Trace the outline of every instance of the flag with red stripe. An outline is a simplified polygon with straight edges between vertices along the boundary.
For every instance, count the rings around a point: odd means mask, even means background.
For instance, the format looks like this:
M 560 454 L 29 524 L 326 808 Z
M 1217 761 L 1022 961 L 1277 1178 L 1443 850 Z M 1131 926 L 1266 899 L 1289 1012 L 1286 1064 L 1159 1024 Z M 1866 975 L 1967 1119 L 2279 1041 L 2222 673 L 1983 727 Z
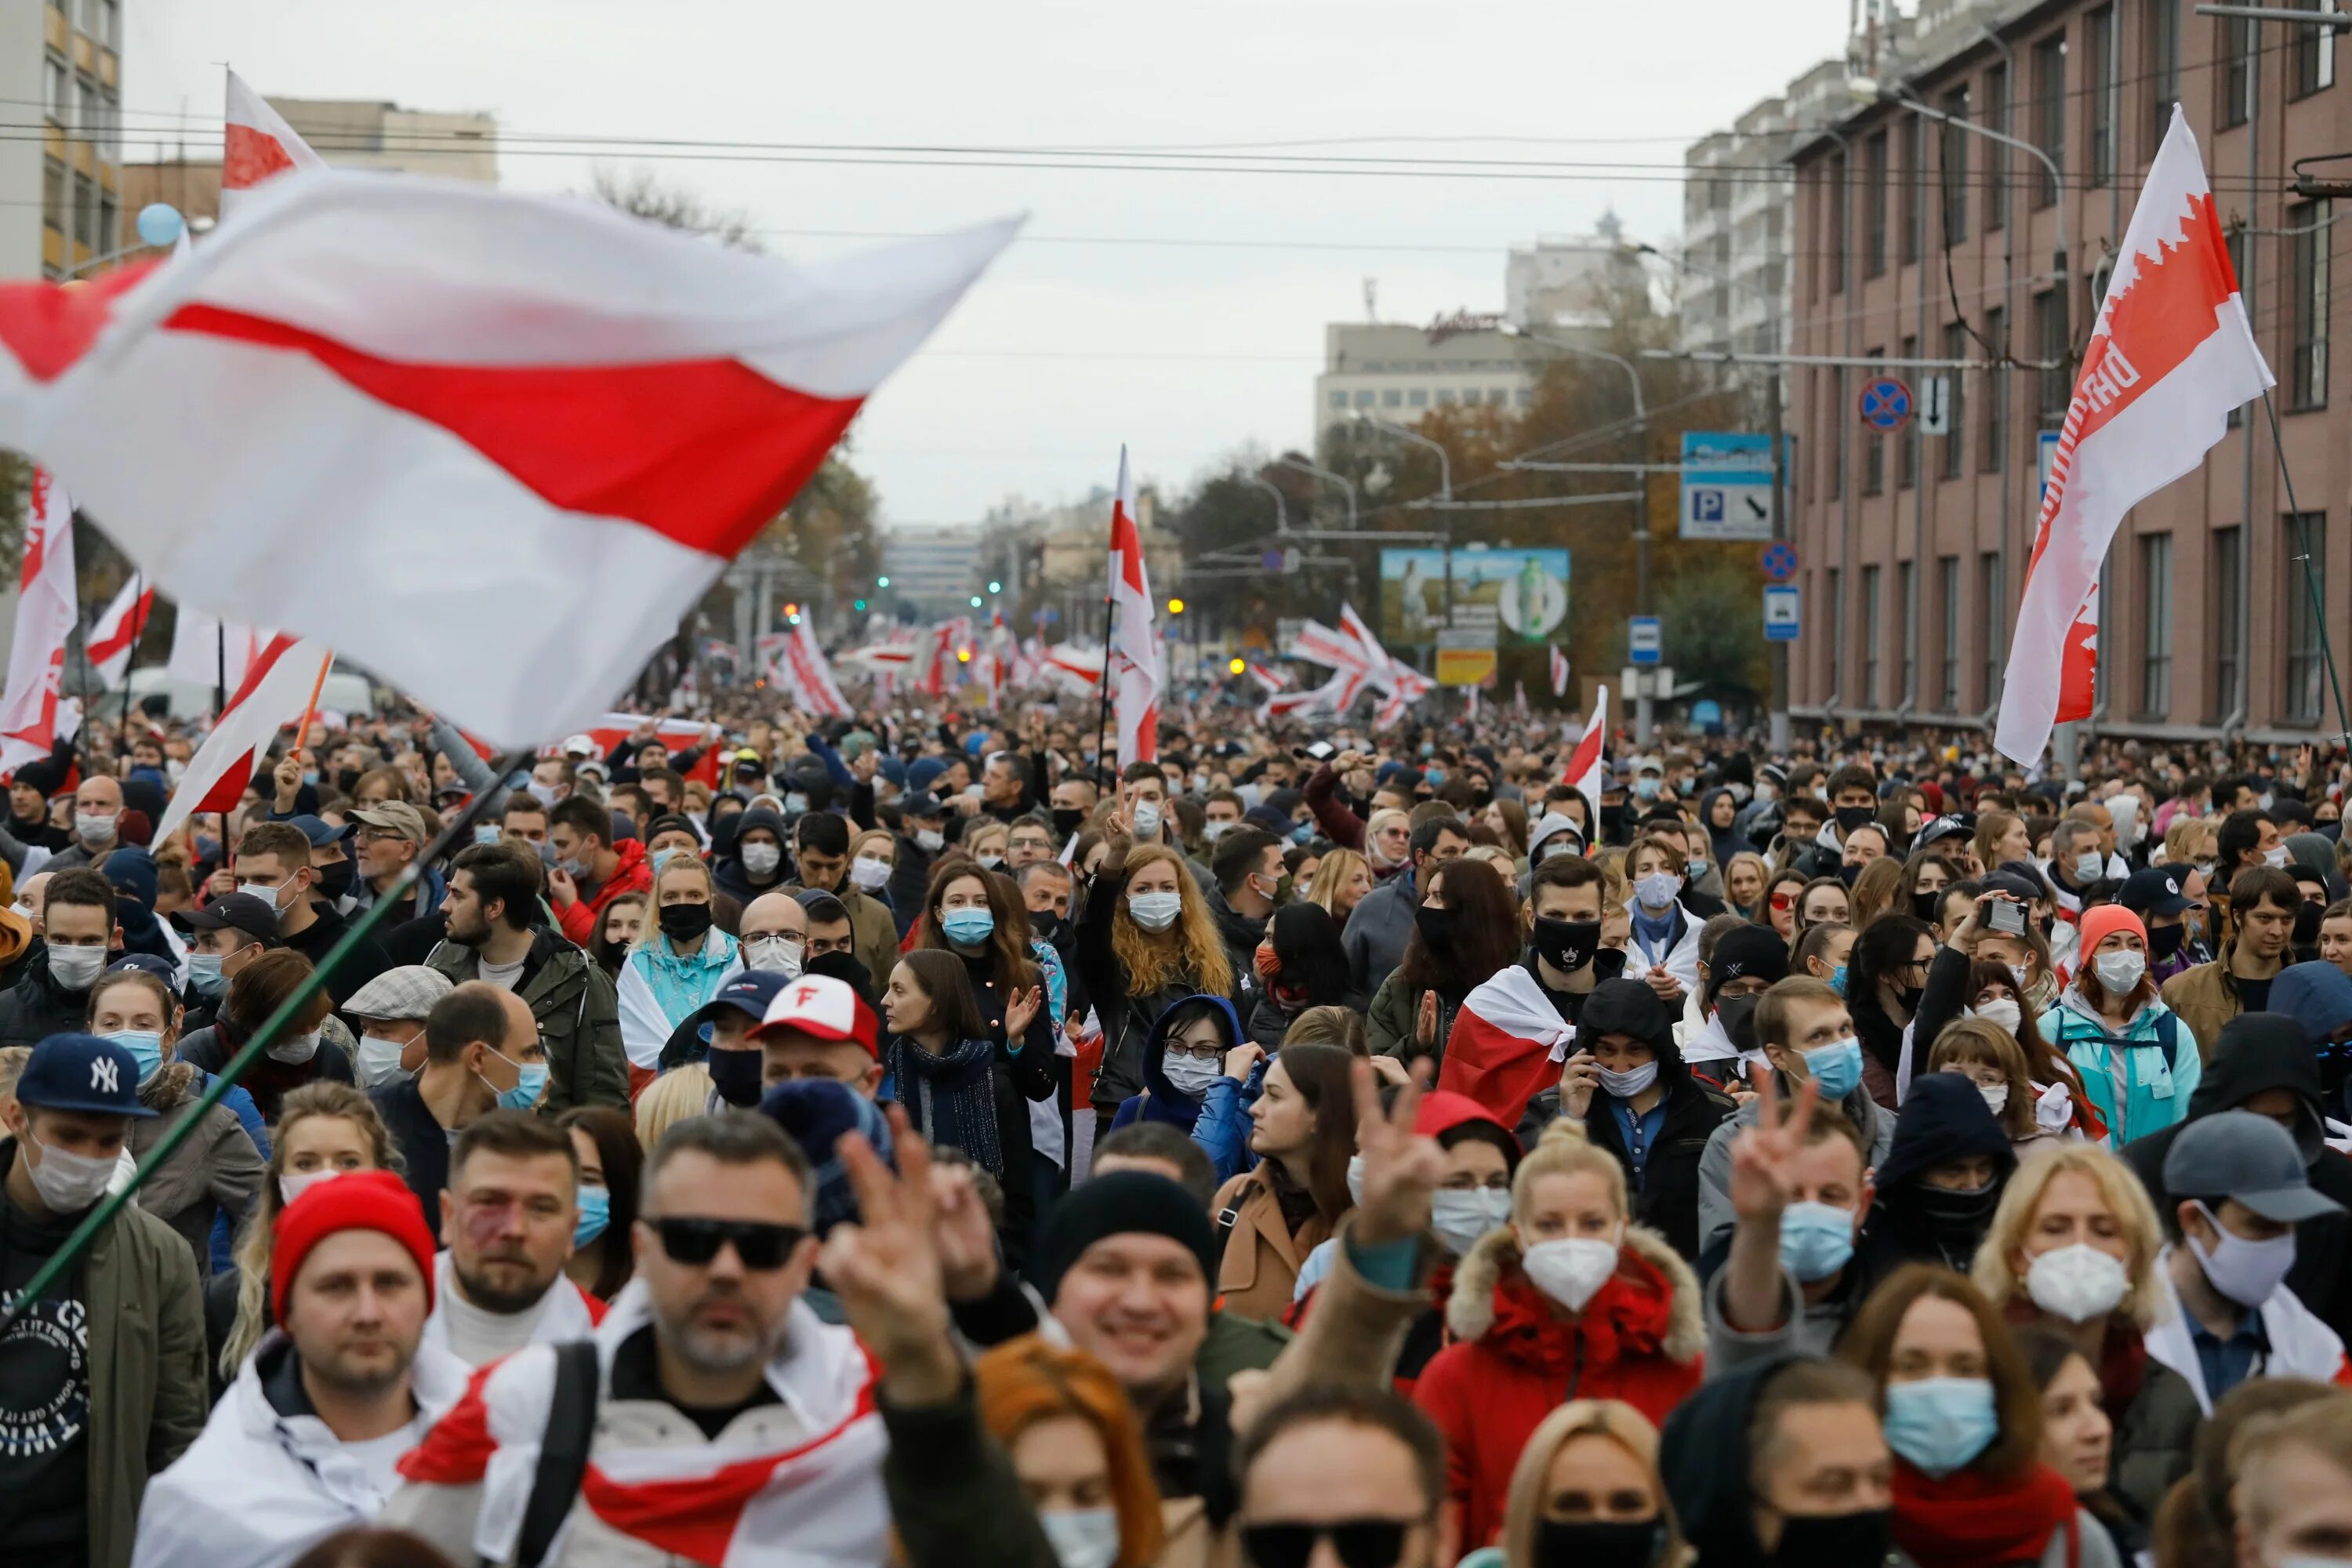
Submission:
M 278 175 L 299 170 L 323 171 L 329 166 L 258 93 L 255 92 L 232 68 L 226 72 L 226 113 L 219 207 L 224 222 L 242 209 L 249 191 Z
M 1590 808 L 1597 809 L 1605 775 L 1605 744 L 1608 706 L 1608 689 L 1603 685 L 1598 689 L 1596 705 L 1584 733 L 1573 750 L 1562 774 L 1563 781 L 1583 794 Z
M 1570 674 L 1570 661 L 1561 648 L 1555 644 L 1549 647 L 1549 670 L 1553 693 L 1556 699 L 1564 697 Z
M 0 776 L 12 776 L 18 766 L 48 757 L 58 736 L 58 715 L 66 647 L 79 613 L 72 532 L 73 505 L 51 474 L 37 468 L 29 484 L 19 591 L 5 693 L 0 693 Z
M 95 621 L 87 637 L 86 654 L 94 668 L 110 689 L 121 683 L 152 607 L 153 589 L 140 574 L 134 574 Z
M 1525 966 L 1508 966 L 1468 994 L 1449 1031 L 1436 1088 L 1469 1096 L 1507 1127 L 1516 1127 L 1533 1097 L 1559 1083 L 1562 1056 L 1554 1052 L 1574 1036 Z
M 1156 623 L 1138 519 L 1138 501 L 1126 447 L 1122 446 L 1113 507 L 1109 569 L 1113 614 L 1108 653 L 1116 679 L 1112 694 L 1118 765 L 1157 760 L 1157 732 L 1163 680 Z
M 278 634 L 263 648 L 208 736 L 188 764 L 154 832 L 158 841 L 167 837 L 192 814 L 234 811 L 283 729 L 299 724 L 334 654 L 320 642 Z

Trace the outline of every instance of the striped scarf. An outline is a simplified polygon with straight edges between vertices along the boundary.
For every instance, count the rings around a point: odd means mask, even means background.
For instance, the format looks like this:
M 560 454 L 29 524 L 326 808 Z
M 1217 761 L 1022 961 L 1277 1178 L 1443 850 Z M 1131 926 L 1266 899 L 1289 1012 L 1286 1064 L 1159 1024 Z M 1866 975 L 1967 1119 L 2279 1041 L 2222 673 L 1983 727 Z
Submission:
M 993 1043 L 986 1038 L 962 1041 L 936 1056 L 907 1036 L 892 1038 L 883 1056 L 891 1092 L 929 1144 L 961 1149 L 978 1165 L 1003 1181 L 1006 1164 L 998 1134 Z

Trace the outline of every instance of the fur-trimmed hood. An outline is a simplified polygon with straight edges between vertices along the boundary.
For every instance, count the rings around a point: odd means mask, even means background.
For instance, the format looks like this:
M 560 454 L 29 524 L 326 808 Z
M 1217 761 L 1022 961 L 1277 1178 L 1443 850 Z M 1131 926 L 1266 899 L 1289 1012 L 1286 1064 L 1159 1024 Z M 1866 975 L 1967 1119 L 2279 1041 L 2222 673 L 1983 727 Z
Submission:
M 1496 1320 L 1495 1292 L 1507 1274 L 1518 1273 L 1519 1249 L 1511 1228 L 1504 1225 L 1484 1235 L 1457 1263 L 1446 1308 L 1446 1325 L 1458 1342 L 1484 1339 Z M 1691 1268 L 1657 1232 L 1628 1221 L 1622 1246 L 1663 1278 L 1668 1291 L 1667 1328 L 1660 1348 L 1668 1358 L 1682 1364 L 1697 1361 L 1706 1348 L 1706 1339 L 1699 1282 Z

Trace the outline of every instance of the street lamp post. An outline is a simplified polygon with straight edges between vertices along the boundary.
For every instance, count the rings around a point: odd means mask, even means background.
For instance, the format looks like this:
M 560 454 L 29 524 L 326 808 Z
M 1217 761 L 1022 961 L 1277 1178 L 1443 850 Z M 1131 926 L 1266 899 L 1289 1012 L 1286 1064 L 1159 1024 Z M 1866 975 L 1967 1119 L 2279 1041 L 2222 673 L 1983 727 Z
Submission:
M 1247 484 L 1264 490 L 1272 497 L 1276 509 L 1277 535 L 1288 532 L 1286 503 L 1281 490 L 1261 476 L 1253 472 L 1238 472 L 1235 477 Z
M 1450 505 L 1453 500 L 1450 474 L 1450 454 L 1443 444 L 1395 422 L 1386 420 L 1366 411 L 1356 410 L 1350 417 L 1434 453 L 1440 467 L 1440 501 Z M 1452 511 L 1445 512 L 1444 583 L 1445 625 L 1450 631 L 1454 605 L 1453 564 L 1454 522 Z

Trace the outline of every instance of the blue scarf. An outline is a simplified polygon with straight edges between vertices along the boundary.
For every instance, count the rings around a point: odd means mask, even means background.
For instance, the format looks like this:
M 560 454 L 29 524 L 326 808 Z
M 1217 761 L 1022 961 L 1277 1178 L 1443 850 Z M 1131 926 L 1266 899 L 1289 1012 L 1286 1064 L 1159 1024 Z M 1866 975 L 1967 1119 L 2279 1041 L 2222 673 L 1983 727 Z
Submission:
M 1654 962 L 1662 962 L 1666 955 L 1679 913 L 1678 906 L 1671 905 L 1662 916 L 1651 917 L 1636 900 L 1630 905 L 1633 932 L 1646 954 L 1655 954 Z
M 934 1055 L 908 1037 L 894 1037 L 882 1058 L 897 1101 L 906 1108 L 909 1120 L 929 1144 L 961 1149 L 979 1166 L 1002 1181 L 1005 1173 L 1005 1160 L 999 1142 L 993 1072 L 995 1046 L 986 1038 L 961 1041 L 940 1055 Z

